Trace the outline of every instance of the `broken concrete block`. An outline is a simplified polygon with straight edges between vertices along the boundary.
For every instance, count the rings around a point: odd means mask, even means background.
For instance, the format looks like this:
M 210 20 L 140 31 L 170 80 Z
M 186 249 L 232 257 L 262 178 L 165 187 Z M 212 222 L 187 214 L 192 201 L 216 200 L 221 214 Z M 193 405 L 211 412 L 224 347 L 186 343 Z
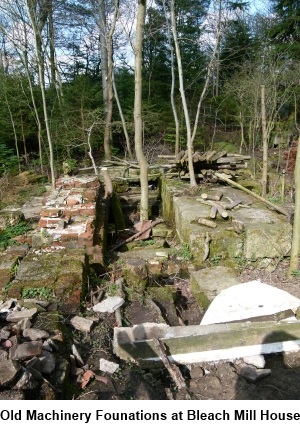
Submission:
M 93 325 L 93 321 L 89 320 L 89 319 L 77 316 L 74 316 L 70 321 L 73 327 L 80 331 L 85 332 L 90 332 Z
M 109 297 L 101 302 L 93 306 L 93 311 L 96 312 L 108 313 L 112 313 L 117 309 L 123 305 L 124 301 L 124 299 L 120 297 L 115 296 L 113 297 Z
M 118 364 L 101 358 L 99 362 L 99 369 L 102 371 L 107 373 L 112 374 L 117 370 L 118 370 L 119 366 Z
M 265 359 L 263 355 L 253 355 L 255 356 L 244 357 L 243 360 L 246 364 L 254 366 L 259 369 L 263 369 L 265 366 Z
M 238 272 L 231 268 L 220 266 L 216 267 L 208 268 L 197 271 L 191 272 L 191 289 L 195 298 L 196 298 L 198 304 L 201 308 L 206 310 L 210 304 L 223 290 L 228 288 L 239 283 Z
M 213 301 L 206 312 L 200 324 L 205 325 L 235 321 L 239 321 L 260 316 L 272 315 L 290 309 L 296 309 L 300 304 L 300 300 L 284 291 L 256 280 L 244 283 L 239 283 L 228 288 L 222 291 Z

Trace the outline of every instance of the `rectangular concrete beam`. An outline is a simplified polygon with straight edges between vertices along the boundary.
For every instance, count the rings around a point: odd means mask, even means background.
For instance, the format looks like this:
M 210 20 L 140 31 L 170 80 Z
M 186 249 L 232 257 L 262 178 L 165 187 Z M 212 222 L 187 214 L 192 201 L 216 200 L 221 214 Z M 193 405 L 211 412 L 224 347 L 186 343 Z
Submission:
M 300 350 L 300 321 L 293 322 L 257 322 L 233 323 L 203 326 L 170 327 L 164 324 L 143 324 L 131 327 L 114 329 L 114 351 L 121 359 L 134 361 L 146 368 L 163 366 L 155 347 L 154 338 L 159 338 L 165 345 L 171 362 L 181 364 L 208 362 L 223 360 L 227 361 L 257 354 L 266 354 Z

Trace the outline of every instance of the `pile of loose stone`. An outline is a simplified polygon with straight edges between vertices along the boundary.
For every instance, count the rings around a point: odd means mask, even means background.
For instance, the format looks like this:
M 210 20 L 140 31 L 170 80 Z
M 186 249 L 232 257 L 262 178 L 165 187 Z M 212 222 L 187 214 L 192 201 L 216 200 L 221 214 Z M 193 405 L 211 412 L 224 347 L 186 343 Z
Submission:
M 68 376 L 70 363 L 64 356 L 63 345 L 63 335 L 59 328 L 46 330 L 37 327 L 42 326 L 43 319 L 46 327 L 46 318 L 41 318 L 38 323 L 34 323 L 43 313 L 49 317 L 49 313 L 45 312 L 50 303 L 42 302 L 35 303 L 28 301 L 23 303 L 10 299 L 0 305 L 0 399 L 14 399 L 39 398 L 37 394 L 39 389 L 41 393 L 41 398 L 54 399 L 62 390 Z M 51 384 L 51 380 L 56 381 Z
M 89 364 L 85 363 L 73 340 L 73 335 L 76 331 L 88 334 L 99 321 L 101 312 L 113 313 L 115 309 L 123 304 L 123 300 L 112 306 L 109 299 L 104 300 L 101 304 L 95 305 L 89 317 L 85 318 L 75 315 L 67 321 L 61 313 L 57 311 L 57 304 L 39 300 L 29 299 L 20 300 L 10 299 L 4 302 L 0 300 L 0 400 L 16 399 L 20 400 L 27 399 L 62 399 L 71 398 L 83 388 L 90 378 L 102 378 L 89 368 Z M 101 358 L 99 364 L 99 370 L 105 373 L 112 374 L 118 369 L 119 365 Z

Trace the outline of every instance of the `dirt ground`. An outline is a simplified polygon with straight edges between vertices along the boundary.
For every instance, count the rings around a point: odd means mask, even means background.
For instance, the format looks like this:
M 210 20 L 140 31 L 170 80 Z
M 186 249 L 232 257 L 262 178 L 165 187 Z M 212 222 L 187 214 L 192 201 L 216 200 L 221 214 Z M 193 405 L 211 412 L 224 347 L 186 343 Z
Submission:
M 90 337 L 81 338 L 79 343 L 83 346 L 86 353 L 85 357 L 91 369 L 98 369 L 99 358 L 104 358 L 120 364 L 120 369 L 114 375 L 107 377 L 104 382 L 96 380 L 90 382 L 89 386 L 84 391 L 78 392 L 78 399 L 155 400 L 248 400 L 300 400 L 300 353 L 271 354 L 265 356 L 265 369 L 270 369 L 270 374 L 254 383 L 250 381 L 242 375 L 245 364 L 240 358 L 234 362 L 200 363 L 196 365 L 179 366 L 186 383 L 186 389 L 178 390 L 166 369 L 150 370 L 142 369 L 131 363 L 120 362 L 114 355 L 112 349 L 113 328 L 115 324 L 114 316 L 101 320 Z M 280 261 L 274 271 L 260 270 L 249 267 L 244 269 L 240 276 L 241 282 L 257 279 L 282 289 L 300 298 L 300 291 L 299 278 L 288 279 L 286 276 L 288 261 Z M 181 303 L 185 303 L 185 307 L 181 307 L 181 316 L 186 324 L 199 324 L 202 316 L 199 311 L 189 290 L 188 280 L 181 280 L 177 286 Z M 135 308 L 133 304 L 132 312 L 137 314 L 143 311 L 138 303 Z

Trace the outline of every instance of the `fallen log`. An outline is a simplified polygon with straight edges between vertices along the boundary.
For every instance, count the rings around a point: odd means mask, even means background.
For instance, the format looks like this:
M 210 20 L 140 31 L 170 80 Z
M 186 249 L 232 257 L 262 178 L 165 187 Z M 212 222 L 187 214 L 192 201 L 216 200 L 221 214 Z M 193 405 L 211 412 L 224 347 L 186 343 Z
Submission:
M 211 161 L 212 157 L 218 152 L 214 150 L 210 150 L 212 151 L 208 151 L 206 154 L 206 161 Z
M 206 205 L 213 207 L 215 207 L 217 211 L 222 217 L 223 218 L 227 218 L 228 216 L 228 214 L 226 210 L 225 205 L 221 202 L 215 203 L 217 202 L 201 199 L 203 198 L 197 198 L 196 201 L 198 201 Z
M 217 227 L 217 223 L 213 221 L 209 220 L 205 218 L 199 218 L 198 221 L 199 224 L 212 228 L 216 228 Z
M 127 239 L 118 244 L 111 248 L 111 251 L 114 251 L 118 249 L 122 246 L 128 243 L 133 241 L 150 229 L 151 229 L 155 226 L 160 223 L 163 223 L 164 221 L 163 219 L 159 218 L 151 223 L 148 227 L 136 233 Z
M 242 200 L 234 200 L 236 201 L 232 201 L 228 204 L 226 204 L 224 205 L 224 209 L 229 210 L 230 210 L 239 205 L 242 203 Z M 228 200 L 228 197 L 227 198 Z
M 210 191 L 211 192 L 202 193 L 201 196 L 204 200 L 207 200 L 220 201 L 223 195 L 223 193 L 222 192 L 218 190 Z
M 290 214 L 282 208 L 271 202 L 251 191 L 239 184 L 226 177 L 226 175 L 215 172 L 214 175 L 217 178 L 222 180 L 230 185 L 239 189 L 245 192 L 266 204 L 266 205 L 270 207 L 289 218 Z
M 210 217 L 211 219 L 215 219 L 218 211 L 216 206 L 212 206 L 210 212 Z

